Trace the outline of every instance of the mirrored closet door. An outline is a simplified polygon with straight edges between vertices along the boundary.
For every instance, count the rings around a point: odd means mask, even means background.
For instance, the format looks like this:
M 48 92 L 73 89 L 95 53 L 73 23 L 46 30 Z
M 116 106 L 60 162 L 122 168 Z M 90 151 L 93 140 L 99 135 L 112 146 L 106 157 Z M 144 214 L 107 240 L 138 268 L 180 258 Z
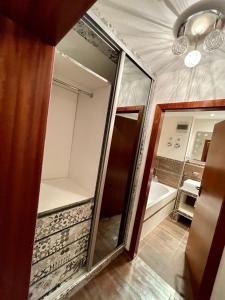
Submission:
M 99 196 L 98 202 L 99 206 L 99 222 L 95 232 L 96 242 L 93 251 L 93 265 L 97 264 L 112 254 L 118 248 L 125 245 L 125 240 L 128 233 L 130 215 L 132 208 L 132 202 L 131 195 L 133 191 L 133 183 L 137 168 L 137 164 L 139 155 L 145 117 L 145 113 L 149 98 L 151 79 L 126 56 L 123 65 L 121 82 L 116 100 L 115 114 L 112 125 L 112 138 L 108 141 L 109 149 L 109 154 L 105 163 L 105 173 L 101 183 L 102 192 Z
M 115 78 L 120 54 L 118 50 L 104 41 L 85 21 L 81 21 L 67 34 L 57 47 L 55 55 L 54 73 L 53 78 L 47 125 L 39 200 L 38 212 L 32 262 L 29 299 L 35 300 L 42 299 L 43 296 L 50 295 L 70 279 L 74 280 L 86 270 L 87 257 L 91 226 L 93 217 L 93 210 L 95 194 L 103 143 L 107 126 L 109 121 L 112 103 L 111 93 Z

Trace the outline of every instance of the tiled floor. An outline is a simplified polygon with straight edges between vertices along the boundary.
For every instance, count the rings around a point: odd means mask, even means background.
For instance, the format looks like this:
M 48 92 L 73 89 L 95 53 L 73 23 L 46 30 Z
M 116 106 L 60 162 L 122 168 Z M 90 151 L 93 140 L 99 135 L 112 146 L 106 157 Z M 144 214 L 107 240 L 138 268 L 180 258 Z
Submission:
M 174 223 L 170 220 L 166 219 L 142 241 L 140 247 L 138 255 L 133 261 L 129 261 L 124 254 L 119 257 L 87 285 L 69 300 L 115 300 L 119 299 L 132 300 L 172 300 L 189 299 L 189 284 L 184 265 L 184 251 L 188 233 L 188 227 L 184 225 Z M 188 297 L 183 295 L 188 293 Z

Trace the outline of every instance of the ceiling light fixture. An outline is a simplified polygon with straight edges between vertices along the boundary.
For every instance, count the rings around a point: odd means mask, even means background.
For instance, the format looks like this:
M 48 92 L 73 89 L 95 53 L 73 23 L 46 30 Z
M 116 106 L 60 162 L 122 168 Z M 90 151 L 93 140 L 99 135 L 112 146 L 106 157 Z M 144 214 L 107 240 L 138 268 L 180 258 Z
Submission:
M 196 66 L 200 63 L 202 55 L 201 57 L 201 55 L 200 51 L 196 50 L 192 50 L 194 51 L 190 51 L 186 56 L 184 61 L 185 65 L 189 68 L 192 68 Z
M 205 33 L 208 29 L 210 25 L 210 20 L 211 22 L 209 15 L 201 15 L 193 21 L 193 23 L 191 27 L 191 33 L 194 35 L 201 35 Z
M 183 55 L 187 50 L 189 46 L 189 42 L 188 37 L 184 36 L 182 36 L 175 39 L 175 40 L 172 47 L 172 51 L 174 55 Z
M 189 68 L 193 68 L 199 64 L 203 56 L 202 52 L 209 53 L 215 51 L 220 48 L 223 44 L 225 40 L 225 34 L 223 30 L 225 29 L 225 15 L 217 10 L 207 10 L 195 14 L 182 21 L 175 34 L 177 37 L 174 41 L 172 47 L 172 53 L 177 56 L 181 56 L 188 52 L 184 59 L 184 64 Z M 201 52 L 198 50 L 201 49 Z M 207 55 L 204 55 L 205 58 Z
M 211 115 L 210 113 L 210 117 L 214 117 L 216 115 L 212 113 Z

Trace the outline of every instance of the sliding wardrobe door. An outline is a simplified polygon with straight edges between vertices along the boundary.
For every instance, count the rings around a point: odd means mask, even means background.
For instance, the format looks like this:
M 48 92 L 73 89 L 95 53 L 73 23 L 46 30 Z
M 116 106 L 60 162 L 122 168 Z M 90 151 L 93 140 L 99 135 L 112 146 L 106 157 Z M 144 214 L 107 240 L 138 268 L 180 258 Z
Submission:
M 105 159 L 105 172 L 103 175 L 101 183 L 101 192 L 98 197 L 99 207 L 98 213 L 99 223 L 95 233 L 96 237 L 93 259 L 93 265 L 102 261 L 107 257 L 124 247 L 128 226 L 128 218 L 129 212 L 132 206 L 131 199 L 134 177 L 135 179 L 136 170 L 145 115 L 145 108 L 148 103 L 151 79 L 144 73 L 126 56 L 123 62 L 119 85 L 119 89 L 115 98 L 115 104 L 111 126 L 112 137 L 108 141 L 108 155 Z

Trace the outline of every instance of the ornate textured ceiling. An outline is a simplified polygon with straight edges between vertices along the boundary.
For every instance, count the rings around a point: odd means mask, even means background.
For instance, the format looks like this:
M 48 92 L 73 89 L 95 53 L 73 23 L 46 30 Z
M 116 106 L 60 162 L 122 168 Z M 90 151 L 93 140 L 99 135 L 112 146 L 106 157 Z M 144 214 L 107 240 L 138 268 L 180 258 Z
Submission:
M 225 10 L 225 0 L 203 0 L 199 1 L 195 0 L 122 0 L 98 0 L 91 10 L 132 52 L 148 68 L 152 74 L 159 74 L 167 72 L 172 72 L 180 68 L 184 68 L 183 57 L 177 57 L 172 54 L 171 49 L 174 39 L 174 24 L 180 19 L 188 13 L 206 9 L 211 8 L 212 4 L 217 8 Z M 215 59 L 225 59 L 225 45 L 213 55 Z M 205 62 L 213 58 L 205 56 Z

